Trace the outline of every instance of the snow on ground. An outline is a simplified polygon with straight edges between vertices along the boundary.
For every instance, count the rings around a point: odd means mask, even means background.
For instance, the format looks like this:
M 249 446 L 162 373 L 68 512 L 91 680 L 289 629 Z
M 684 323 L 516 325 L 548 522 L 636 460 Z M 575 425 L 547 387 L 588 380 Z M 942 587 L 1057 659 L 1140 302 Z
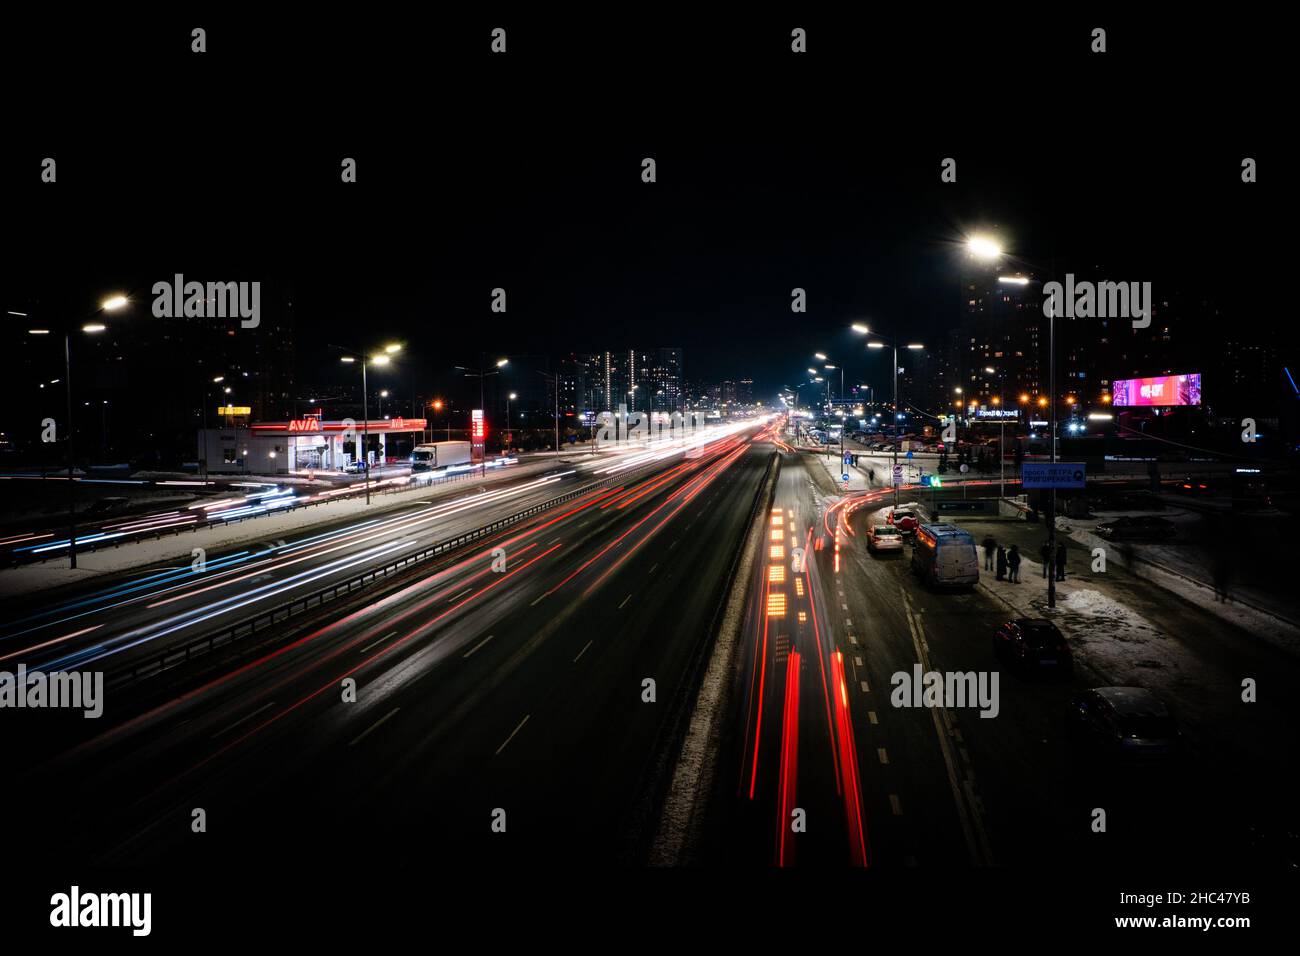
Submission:
M 1236 697 L 1221 693 L 1224 676 L 1216 662 L 1190 650 L 1186 643 L 1165 632 L 1160 625 L 1088 583 L 1057 582 L 1057 609 L 1047 609 L 1045 590 L 1041 585 L 1041 564 L 1025 559 L 1021 569 L 1024 586 L 982 578 L 978 588 L 1011 607 L 1018 616 L 1052 619 L 1068 639 L 1078 668 L 1095 676 L 1095 686 L 1139 686 L 1149 688 L 1183 715 L 1197 715 L 1203 723 L 1226 715 Z

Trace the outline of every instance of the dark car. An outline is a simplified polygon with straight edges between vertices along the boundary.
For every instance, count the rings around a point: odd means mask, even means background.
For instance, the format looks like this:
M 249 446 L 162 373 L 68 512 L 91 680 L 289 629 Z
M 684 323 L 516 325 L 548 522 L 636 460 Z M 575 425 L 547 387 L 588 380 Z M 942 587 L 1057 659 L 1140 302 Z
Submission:
M 1095 530 L 1098 535 L 1109 540 L 1169 540 L 1177 535 L 1177 526 L 1170 520 L 1157 516 L 1121 516 L 1098 525 Z
M 1165 704 L 1149 691 L 1139 687 L 1102 687 L 1082 692 L 1073 698 L 1066 716 L 1066 732 L 1071 741 L 1093 755 L 1119 762 L 1158 762 L 1171 760 L 1184 752 L 1184 739 Z
M 993 639 L 993 652 L 998 659 L 1011 665 L 1029 670 L 1054 671 L 1066 676 L 1072 672 L 1072 655 L 1065 637 L 1051 620 L 1023 618 L 1006 622 L 998 628 Z

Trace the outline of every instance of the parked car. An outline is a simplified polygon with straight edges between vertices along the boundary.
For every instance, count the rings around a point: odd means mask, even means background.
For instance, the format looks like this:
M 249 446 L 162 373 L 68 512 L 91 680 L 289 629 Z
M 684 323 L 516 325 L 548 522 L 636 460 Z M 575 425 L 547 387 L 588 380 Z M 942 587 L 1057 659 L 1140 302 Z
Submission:
M 887 516 L 886 521 L 898 529 L 901 534 L 909 535 L 914 533 L 919 525 L 919 519 L 914 512 L 904 509 L 898 509 L 890 512 Z
M 1072 672 L 1072 655 L 1065 637 L 1053 622 L 1043 619 L 1022 618 L 1006 622 L 998 628 L 993 639 L 993 650 L 996 657 L 1005 663 L 1027 669 L 1057 672 L 1066 677 Z
M 1096 534 L 1109 540 L 1167 540 L 1177 536 L 1177 527 L 1171 520 L 1158 516 L 1121 516 L 1099 524 L 1096 528 Z
M 1185 746 L 1184 738 L 1164 703 L 1147 689 L 1138 687 L 1102 687 L 1082 692 L 1072 699 L 1066 717 L 1067 737 L 1077 746 L 1094 756 L 1122 762 L 1149 762 L 1169 760 L 1183 753 Z
M 875 553 L 890 551 L 902 552 L 904 544 L 901 532 L 890 524 L 874 524 L 867 529 L 867 547 L 870 552 Z

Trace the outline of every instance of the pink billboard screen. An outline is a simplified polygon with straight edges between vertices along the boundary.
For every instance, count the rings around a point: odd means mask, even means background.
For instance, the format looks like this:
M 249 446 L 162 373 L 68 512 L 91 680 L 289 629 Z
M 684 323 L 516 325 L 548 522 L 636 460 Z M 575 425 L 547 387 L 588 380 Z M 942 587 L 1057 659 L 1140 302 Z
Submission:
M 1199 373 L 1120 380 L 1114 381 L 1112 392 L 1113 405 L 1117 407 L 1148 406 L 1193 406 L 1201 404 L 1201 377 Z

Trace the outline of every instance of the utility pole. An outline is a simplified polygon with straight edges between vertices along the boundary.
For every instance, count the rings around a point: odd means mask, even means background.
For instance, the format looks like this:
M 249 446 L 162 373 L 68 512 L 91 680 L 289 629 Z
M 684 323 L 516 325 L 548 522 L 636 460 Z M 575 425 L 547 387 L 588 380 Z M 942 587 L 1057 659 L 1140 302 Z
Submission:
M 895 336 L 893 343 L 893 450 L 891 477 L 894 487 L 894 509 L 898 510 L 899 488 L 900 483 L 897 477 L 899 436 L 898 438 L 897 379 L 898 368 L 897 361 L 897 340 Z
M 72 396 L 70 350 L 70 330 L 65 330 L 65 380 L 67 423 L 67 464 L 69 495 L 69 539 L 70 569 L 77 569 L 75 505 L 76 501 L 73 473 L 74 467 L 74 431 L 72 419 Z
M 368 395 L 367 372 L 368 358 L 367 353 L 362 352 L 363 389 L 363 439 L 361 453 L 365 485 L 366 504 L 370 505 L 369 463 L 368 452 Z
M 1056 295 L 1050 299 L 1049 316 L 1049 388 L 1051 409 L 1050 420 L 1050 462 L 1055 465 L 1057 458 L 1057 436 L 1055 372 L 1054 322 L 1056 310 Z M 1055 561 L 1055 530 L 1056 490 L 1053 486 L 1049 493 L 1048 522 L 1048 608 L 1055 608 L 1056 604 L 1055 573 L 1052 565 Z

